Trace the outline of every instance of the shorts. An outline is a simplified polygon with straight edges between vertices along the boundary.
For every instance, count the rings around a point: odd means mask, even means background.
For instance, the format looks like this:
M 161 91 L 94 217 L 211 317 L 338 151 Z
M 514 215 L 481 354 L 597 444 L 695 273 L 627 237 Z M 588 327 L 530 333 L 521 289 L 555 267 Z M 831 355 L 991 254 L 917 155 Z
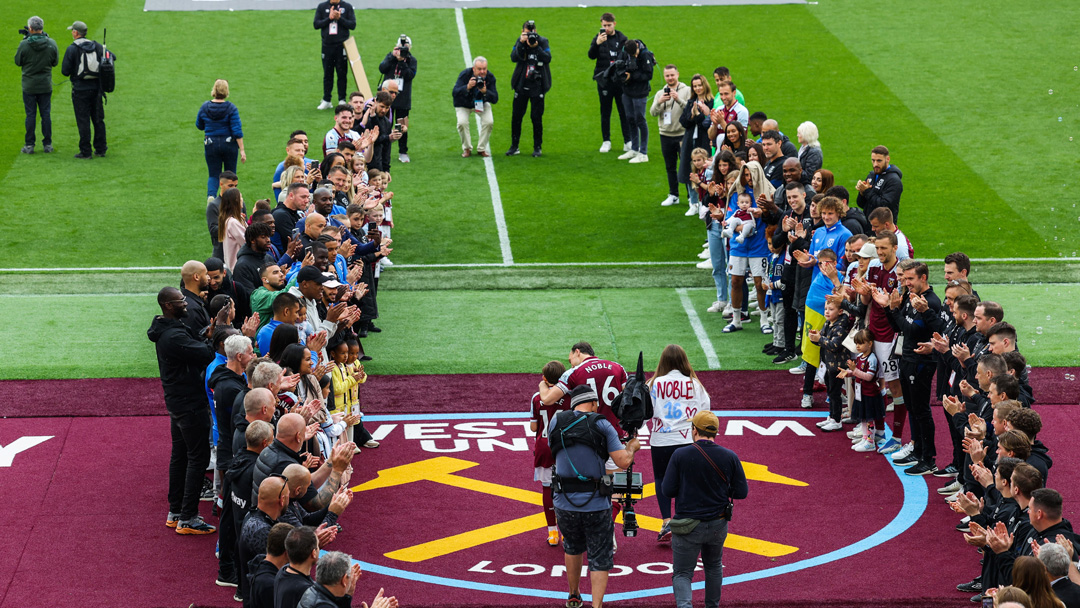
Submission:
M 551 485 L 553 469 L 552 467 L 534 467 L 534 481 L 538 481 L 542 483 L 542 485 L 546 487 Z
M 563 548 L 566 555 L 588 554 L 589 571 L 610 571 L 613 566 L 615 528 L 610 508 L 598 511 L 587 512 L 567 511 L 555 508 L 556 516 L 559 529 L 563 536 Z
M 893 354 L 896 341 L 888 342 L 873 341 L 873 352 L 879 363 L 877 374 L 877 378 L 883 379 L 887 382 L 894 381 L 899 379 L 899 358 Z
M 763 278 L 767 277 L 767 261 L 765 257 L 755 257 L 731 256 L 729 259 L 729 276 L 746 276 L 749 272 L 750 276 Z

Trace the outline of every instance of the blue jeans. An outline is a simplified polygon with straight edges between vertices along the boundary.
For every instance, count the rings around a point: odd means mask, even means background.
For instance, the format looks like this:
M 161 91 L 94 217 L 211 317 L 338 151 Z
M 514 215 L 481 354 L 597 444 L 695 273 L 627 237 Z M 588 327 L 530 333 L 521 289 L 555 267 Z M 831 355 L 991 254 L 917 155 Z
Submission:
M 623 94 L 622 98 L 623 104 L 627 111 L 627 122 L 630 132 L 630 141 L 632 150 L 636 151 L 642 154 L 647 154 L 648 142 L 648 126 L 646 116 L 646 106 L 648 99 L 647 97 L 635 98 Z
M 727 270 L 728 264 L 727 250 L 721 234 L 723 228 L 719 221 L 713 221 L 707 230 L 710 258 L 713 265 L 712 275 L 717 291 L 717 300 L 727 302 L 731 299 L 729 295 L 730 283 Z
M 31 94 L 23 92 L 23 99 L 26 116 L 25 123 L 25 145 L 32 147 L 35 143 L 36 120 L 39 113 L 41 117 L 42 144 L 48 146 L 52 144 L 51 106 L 51 93 Z
M 673 559 L 672 585 L 677 608 L 692 608 L 692 580 L 699 553 L 702 560 L 705 576 L 705 608 L 717 608 L 721 599 L 722 577 L 722 560 L 723 546 L 727 535 L 728 521 L 721 519 L 710 521 L 702 521 L 691 533 L 684 535 L 673 534 L 671 540 Z

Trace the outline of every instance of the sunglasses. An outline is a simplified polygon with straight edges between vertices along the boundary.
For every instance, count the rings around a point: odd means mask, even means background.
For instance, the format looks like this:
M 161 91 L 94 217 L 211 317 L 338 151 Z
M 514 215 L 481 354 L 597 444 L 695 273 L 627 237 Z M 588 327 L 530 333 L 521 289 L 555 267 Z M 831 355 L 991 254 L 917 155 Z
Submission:
M 284 482 L 282 491 L 280 495 L 279 494 L 279 499 L 285 496 L 288 491 L 288 479 L 286 475 L 280 474 L 271 474 L 267 477 L 281 478 Z

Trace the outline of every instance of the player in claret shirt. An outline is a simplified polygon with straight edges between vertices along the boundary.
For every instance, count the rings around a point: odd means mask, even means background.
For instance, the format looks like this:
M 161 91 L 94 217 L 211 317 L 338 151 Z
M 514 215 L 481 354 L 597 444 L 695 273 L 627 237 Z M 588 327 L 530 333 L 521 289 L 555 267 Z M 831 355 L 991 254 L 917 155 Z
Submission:
M 553 466 L 555 461 L 548 443 L 548 429 L 557 412 L 569 410 L 569 400 L 564 396 L 551 404 L 543 404 L 539 392 L 533 394 L 531 402 L 531 430 L 536 434 L 534 452 L 534 480 L 542 483 L 543 508 L 548 528 L 548 546 L 559 546 L 560 536 L 556 523 L 551 484 Z M 554 387 L 565 371 L 565 366 L 559 361 L 551 361 L 542 368 L 543 379 L 540 386 Z
M 626 434 L 619 426 L 619 421 L 612 410 L 611 405 L 616 396 L 620 393 L 628 377 L 626 371 L 620 364 L 597 358 L 589 342 L 580 342 L 572 346 L 568 359 L 573 367 L 562 374 L 555 386 L 546 386 L 545 382 L 540 383 L 539 390 L 540 398 L 545 405 L 551 405 L 578 386 L 589 385 L 599 397 L 598 412 L 604 416 L 619 433 L 621 438 L 625 438 Z

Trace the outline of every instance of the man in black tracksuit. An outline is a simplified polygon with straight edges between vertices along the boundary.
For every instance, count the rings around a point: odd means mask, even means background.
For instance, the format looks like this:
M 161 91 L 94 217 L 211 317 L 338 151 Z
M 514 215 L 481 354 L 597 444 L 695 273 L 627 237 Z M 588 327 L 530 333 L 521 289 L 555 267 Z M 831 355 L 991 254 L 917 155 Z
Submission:
M 148 337 L 155 345 L 166 407 L 170 415 L 172 446 L 169 469 L 169 513 L 166 524 L 181 534 L 206 534 L 214 532 L 215 528 L 204 521 L 199 515 L 198 508 L 204 475 L 210 460 L 209 438 L 211 427 L 209 408 L 202 377 L 206 367 L 214 358 L 215 354 L 210 344 L 188 328 L 181 320 L 186 316 L 188 303 L 177 288 L 167 287 L 160 290 L 157 300 L 163 314 L 154 318 L 147 332 Z M 224 323 L 228 313 L 227 306 L 218 314 L 218 323 Z
M 894 223 L 898 223 L 899 204 L 903 189 L 902 178 L 902 173 L 898 168 L 891 164 L 888 149 L 883 146 L 877 146 L 872 150 L 871 157 L 873 167 L 866 179 L 858 182 L 856 187 L 859 193 L 856 202 L 868 217 L 872 211 L 879 207 L 887 207 L 892 211 Z
M 894 464 L 908 467 L 904 473 L 911 475 L 926 475 L 936 472 L 935 426 L 930 407 L 931 388 L 936 369 L 933 357 L 930 353 L 922 354 L 916 353 L 919 343 L 930 342 L 933 333 L 941 331 L 941 302 L 928 281 L 928 270 L 926 264 L 919 262 L 902 265 L 901 282 L 906 292 L 901 298 L 899 289 L 890 294 L 878 293 L 874 295 L 875 301 L 886 309 L 890 324 L 903 336 L 903 346 L 900 364 L 900 380 L 902 392 L 910 417 L 910 425 L 915 448 L 908 460 L 898 461 Z
M 766 223 L 778 226 L 773 237 L 777 242 L 785 243 L 789 253 L 798 250 L 808 251 L 813 224 L 803 189 L 794 189 L 783 207 L 771 206 L 772 212 L 767 200 L 762 217 Z M 790 362 L 796 358 L 795 340 L 803 304 L 799 303 L 800 298 L 804 304 L 812 278 L 812 268 L 804 268 L 795 263 L 785 264 L 782 278 L 783 286 L 782 297 L 785 314 L 783 331 L 785 336 L 785 350 L 777 355 L 773 361 L 776 365 Z M 794 230 L 801 224 L 805 232 L 805 237 L 794 237 Z
M 323 70 L 323 97 L 318 109 L 330 109 L 335 71 L 337 75 L 339 104 L 344 104 L 347 97 L 347 82 L 348 60 L 343 43 L 350 37 L 350 31 L 356 28 L 356 20 L 353 8 L 349 3 L 342 0 L 328 0 L 320 3 L 316 9 L 313 23 L 314 29 L 321 31 L 322 46 L 321 51 Z
M 593 77 L 596 81 L 600 102 L 601 129 L 603 141 L 601 152 L 610 151 L 611 135 L 610 123 L 613 102 L 617 110 L 624 144 L 624 153 L 629 146 L 630 140 L 625 110 L 622 100 L 622 85 L 618 80 L 608 80 L 597 77 L 606 71 L 611 63 L 617 58 L 625 45 L 627 38 L 622 32 L 615 29 L 616 24 L 614 16 L 610 13 L 604 13 L 601 18 L 601 31 L 592 39 L 588 52 L 588 57 L 596 61 Z
M 90 58 L 83 55 L 93 55 L 99 65 L 104 56 L 105 50 L 100 43 L 86 38 L 87 30 L 86 24 L 77 20 L 70 28 L 74 41 L 66 50 L 61 65 L 61 74 L 70 78 L 72 89 L 72 101 L 79 137 L 79 152 L 74 158 L 91 159 L 91 150 L 97 157 L 104 157 L 107 150 L 106 132 L 103 109 L 103 93 L 99 77 L 90 67 Z M 93 148 L 91 148 L 91 124 L 93 128 Z
M 251 442 L 245 433 L 244 448 L 232 460 L 224 476 L 223 488 L 224 502 L 222 513 L 222 529 L 227 528 L 224 524 L 227 517 L 233 531 L 232 543 L 227 550 L 233 555 L 239 586 L 238 593 L 243 597 L 249 597 L 245 591 L 249 584 L 247 564 L 240 559 L 238 543 L 238 534 L 242 527 L 244 518 L 255 506 L 251 503 L 254 467 L 259 455 L 269 444 L 272 439 L 272 428 L 263 427 L 261 431 L 257 428 L 251 432 Z M 224 545 L 219 545 L 219 551 L 223 556 L 226 552 Z M 257 437 L 262 433 L 261 440 Z
M 417 69 L 417 60 L 411 53 L 411 40 L 403 34 L 394 50 L 385 57 L 379 66 L 379 71 L 388 80 L 393 80 L 397 81 L 399 91 L 391 106 L 396 120 L 406 119 L 402 122 L 407 126 L 407 120 L 411 107 L 411 96 L 412 82 L 415 77 Z M 399 140 L 399 162 L 409 162 L 408 153 L 408 132 L 404 131 Z
M 525 22 L 521 33 L 511 52 L 511 61 L 516 63 L 511 82 L 514 93 L 511 130 L 512 144 L 506 155 L 510 156 L 518 154 L 523 120 L 527 106 L 531 105 L 530 117 L 533 127 L 534 158 L 541 156 L 543 129 L 544 96 L 550 90 L 552 82 L 550 70 L 551 53 L 548 39 L 536 33 L 535 23 L 531 20 Z

